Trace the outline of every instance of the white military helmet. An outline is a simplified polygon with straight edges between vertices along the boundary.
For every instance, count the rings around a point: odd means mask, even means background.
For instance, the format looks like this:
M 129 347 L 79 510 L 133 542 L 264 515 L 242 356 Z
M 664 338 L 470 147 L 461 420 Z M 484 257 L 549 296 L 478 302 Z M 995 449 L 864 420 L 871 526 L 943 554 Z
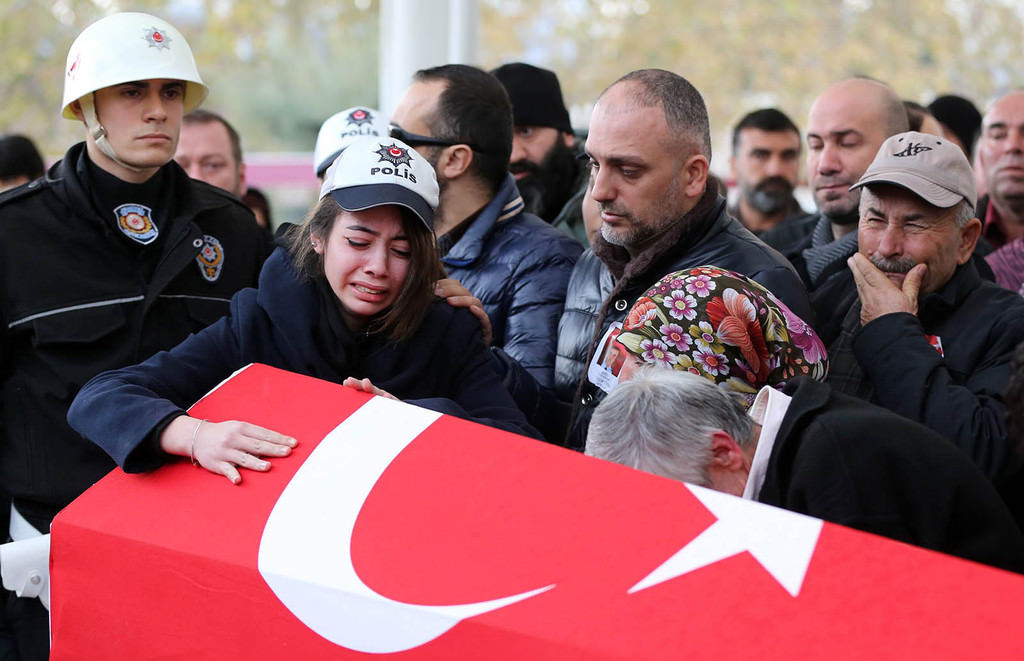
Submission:
M 317 177 L 321 177 L 327 169 L 344 149 L 353 141 L 363 136 L 387 137 L 389 133 L 389 124 L 380 111 L 362 106 L 358 106 L 343 110 L 333 115 L 324 122 L 319 131 L 314 150 L 314 172 Z
M 166 21 L 145 13 L 127 12 L 110 15 L 91 24 L 72 43 L 66 63 L 62 113 L 65 118 L 76 119 L 70 108 L 71 103 L 104 88 L 128 82 L 155 79 L 170 79 L 186 81 L 184 108 L 186 113 L 197 108 L 207 95 L 208 89 L 200 77 L 189 45 L 180 32 Z

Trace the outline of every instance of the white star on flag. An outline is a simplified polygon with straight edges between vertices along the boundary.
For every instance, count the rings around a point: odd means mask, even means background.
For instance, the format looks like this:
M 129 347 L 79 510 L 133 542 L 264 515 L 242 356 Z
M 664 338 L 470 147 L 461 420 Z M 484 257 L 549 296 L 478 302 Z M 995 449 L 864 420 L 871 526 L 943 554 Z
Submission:
M 747 551 L 795 598 L 799 593 L 823 525 L 822 520 L 758 503 L 697 486 L 687 484 L 686 487 L 719 519 L 631 588 L 628 592 L 634 593 L 741 553 Z

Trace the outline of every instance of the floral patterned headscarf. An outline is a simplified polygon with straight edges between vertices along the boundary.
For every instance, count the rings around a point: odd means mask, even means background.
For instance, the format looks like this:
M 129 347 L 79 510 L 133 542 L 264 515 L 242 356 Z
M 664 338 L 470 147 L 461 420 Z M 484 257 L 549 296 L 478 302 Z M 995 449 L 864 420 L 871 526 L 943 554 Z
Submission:
M 828 363 L 825 347 L 812 329 L 769 291 L 745 276 L 712 266 L 701 266 L 668 274 L 638 299 L 629 312 L 617 340 L 627 350 L 650 365 L 688 371 L 712 380 L 737 393 L 750 405 L 763 385 L 781 388 L 788 379 L 805 374 L 822 381 L 827 373 Z

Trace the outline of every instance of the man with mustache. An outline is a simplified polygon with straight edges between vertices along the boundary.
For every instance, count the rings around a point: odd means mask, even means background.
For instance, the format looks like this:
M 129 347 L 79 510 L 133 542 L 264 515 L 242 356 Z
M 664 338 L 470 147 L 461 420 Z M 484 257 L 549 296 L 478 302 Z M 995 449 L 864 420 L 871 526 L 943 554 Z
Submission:
M 736 184 L 738 194 L 735 206 L 730 209 L 730 214 L 739 220 L 752 232 L 759 235 L 788 220 L 806 216 L 793 194 L 798 179 L 801 142 L 799 130 L 788 116 L 775 108 L 764 108 L 748 113 L 734 126 L 730 162 L 731 172 Z
M 11 497 L 0 502 L 11 514 L 9 535 L 15 542 L 47 533 L 53 516 L 116 465 L 107 454 L 72 430 L 65 420 L 69 405 L 83 384 L 98 373 L 138 362 L 177 343 L 228 313 L 231 296 L 241 288 L 256 286 L 261 266 L 271 246 L 241 201 L 227 192 L 191 178 L 173 161 L 183 115 L 199 106 L 208 93 L 184 36 L 167 22 L 145 13 L 116 13 L 88 26 L 71 45 L 65 70 L 62 116 L 79 124 L 84 138 L 41 178 L 4 195 L 0 204 L 0 311 L 4 331 L 0 343 L 0 484 Z M 48 614 L 39 601 L 7 593 L 0 626 L 0 658 L 16 647 L 19 659 L 46 659 L 49 651 Z
M 982 123 L 982 132 L 979 141 L 978 157 L 984 176 L 988 195 L 979 202 L 978 216 L 983 220 L 982 241 L 995 250 L 985 257 L 998 283 L 1016 292 L 1024 291 L 1024 91 L 1015 91 L 997 99 L 985 114 Z
M 579 159 L 574 135 L 557 76 L 554 72 L 521 62 L 515 62 L 500 66 L 492 71 L 508 92 L 513 108 L 514 133 L 509 168 L 524 199 L 527 212 L 533 213 L 573 236 L 584 246 L 589 244 L 580 206 L 586 189 L 588 173 Z
M 988 194 L 979 205 L 978 214 L 983 222 L 983 236 L 993 248 L 998 248 L 1010 241 L 1024 236 L 1024 91 L 1016 91 L 1005 95 L 994 102 L 983 117 L 980 141 L 978 147 L 978 158 L 985 176 Z
M 245 164 L 243 157 L 240 137 L 237 131 L 223 116 L 207 110 L 199 109 L 186 114 L 183 118 L 179 141 L 174 159 L 192 178 L 200 180 L 227 191 L 240 199 L 246 191 Z
M 1007 496 L 1019 479 L 1021 460 L 1008 439 L 1002 395 L 1007 388 L 1012 351 L 1024 338 L 1024 298 L 980 277 L 972 255 L 983 225 L 975 213 L 976 196 L 973 173 L 963 150 L 946 138 L 908 131 L 889 138 L 853 189 L 860 192 L 859 251 L 848 260 L 849 270 L 833 278 L 815 294 L 815 301 L 830 301 L 832 313 L 819 304 L 819 333 L 828 346 L 831 364 L 828 381 L 834 389 L 873 402 L 933 429 L 952 441 L 999 487 L 1018 520 L 1024 512 L 1019 501 Z
M 809 290 L 813 291 L 832 275 L 846 269 L 845 259 L 856 252 L 859 191 L 851 188 L 868 167 L 883 141 L 889 136 L 908 130 L 908 119 L 901 99 L 889 86 L 874 80 L 856 78 L 838 82 L 826 89 L 811 106 L 806 129 L 808 178 L 819 213 L 799 222 L 789 223 L 766 233 L 763 237 L 764 241 L 781 252 L 794 264 Z

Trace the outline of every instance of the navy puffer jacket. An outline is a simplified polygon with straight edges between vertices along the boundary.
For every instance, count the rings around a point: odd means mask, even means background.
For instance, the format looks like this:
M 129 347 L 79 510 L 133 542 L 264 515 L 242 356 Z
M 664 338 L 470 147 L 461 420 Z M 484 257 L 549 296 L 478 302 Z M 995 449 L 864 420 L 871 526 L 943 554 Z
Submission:
M 552 388 L 558 325 L 571 272 L 583 248 L 579 243 L 534 215 L 523 212 L 523 202 L 512 176 L 508 175 L 495 196 L 480 213 L 466 232 L 442 260 L 450 276 L 458 280 L 483 303 L 493 328 L 493 346 L 501 348 L 521 365 L 544 387 Z

